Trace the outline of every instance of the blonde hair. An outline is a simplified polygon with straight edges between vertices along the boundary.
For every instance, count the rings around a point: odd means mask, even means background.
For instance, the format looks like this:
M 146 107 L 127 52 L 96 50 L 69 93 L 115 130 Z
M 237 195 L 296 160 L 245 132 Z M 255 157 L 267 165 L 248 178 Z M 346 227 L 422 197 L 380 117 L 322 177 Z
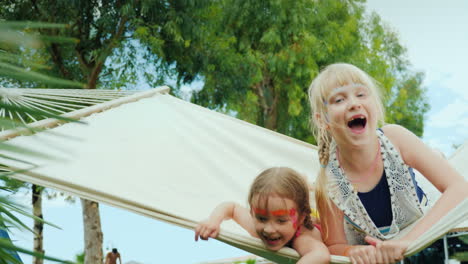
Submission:
M 331 212 L 332 216 L 331 203 L 327 193 L 327 188 L 328 182 L 325 169 L 328 164 L 329 160 L 330 145 L 333 138 L 332 134 L 326 129 L 323 118 L 327 118 L 327 107 L 326 103 L 332 88 L 340 87 L 348 85 L 359 84 L 367 87 L 370 97 L 375 103 L 377 110 L 377 122 L 382 126 L 384 122 L 384 108 L 382 103 L 380 91 L 376 81 L 366 73 L 354 65 L 343 63 L 336 63 L 328 66 L 321 71 L 311 84 L 308 92 L 311 109 L 311 121 L 314 135 L 319 148 L 318 154 L 321 167 L 317 177 L 315 195 L 317 207 L 321 216 L 326 212 Z M 325 239 L 328 235 L 328 227 L 325 221 L 321 220 L 321 225 Z
M 283 167 L 273 167 L 261 172 L 256 178 L 251 186 L 248 197 L 248 202 L 251 207 L 253 202 L 257 203 L 260 201 L 264 201 L 268 204 L 268 197 L 273 194 L 275 194 L 283 198 L 291 199 L 296 205 L 299 217 L 305 216 L 302 224 L 308 229 L 312 229 L 314 228 L 311 216 L 311 210 L 309 200 L 309 191 L 307 182 L 304 176 L 303 176 L 291 168 Z

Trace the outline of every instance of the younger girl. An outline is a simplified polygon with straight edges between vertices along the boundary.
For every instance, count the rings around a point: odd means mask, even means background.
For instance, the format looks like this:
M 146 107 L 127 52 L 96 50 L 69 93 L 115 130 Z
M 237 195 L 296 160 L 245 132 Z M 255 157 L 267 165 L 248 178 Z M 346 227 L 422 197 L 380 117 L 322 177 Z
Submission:
M 319 159 L 322 167 L 317 178 L 316 197 L 325 243 L 332 254 L 350 256 L 352 263 L 392 263 L 401 259 L 409 244 L 467 196 L 468 185 L 464 178 L 451 167 L 448 162 L 429 148 L 415 135 L 403 127 L 396 125 L 386 125 L 379 129 L 377 124 L 383 124 L 384 111 L 377 88 L 372 78 L 355 66 L 348 64 L 333 64 L 324 69 L 314 80 L 309 89 L 309 94 L 316 137 L 319 148 Z M 423 217 L 424 192 L 417 186 L 411 167 L 417 169 L 443 194 L 430 211 Z M 403 229 L 418 220 L 420 220 L 410 232 L 399 240 L 389 240 L 397 235 Z M 350 246 L 366 244 L 371 245 L 363 246 Z
M 302 256 L 297 263 L 329 263 L 330 257 L 327 248 L 322 241 L 320 233 L 314 226 L 310 217 L 311 211 L 309 201 L 309 192 L 307 184 L 304 178 L 292 169 L 284 167 L 275 167 L 263 171 L 254 181 L 250 189 L 248 200 L 250 210 L 232 202 L 223 203 L 217 206 L 208 219 L 199 223 L 195 230 L 195 241 L 199 238 L 206 240 L 210 237 L 214 238 L 218 236 L 222 221 L 230 219 L 234 220 L 253 236 L 261 239 L 268 250 L 276 251 L 285 246 L 293 248 Z

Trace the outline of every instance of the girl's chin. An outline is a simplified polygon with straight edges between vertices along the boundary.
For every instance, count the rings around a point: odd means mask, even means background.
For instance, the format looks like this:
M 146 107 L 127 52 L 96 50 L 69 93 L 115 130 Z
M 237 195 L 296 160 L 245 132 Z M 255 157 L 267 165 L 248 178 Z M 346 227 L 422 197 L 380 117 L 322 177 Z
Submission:
M 263 242 L 268 249 L 273 251 L 277 251 L 282 248 L 282 247 L 286 244 L 282 242 L 282 240 L 275 241 L 271 241 L 264 239 Z
M 285 246 L 284 244 L 272 246 L 272 245 L 265 244 L 265 246 L 266 246 L 268 250 L 273 251 L 277 251 L 284 247 Z

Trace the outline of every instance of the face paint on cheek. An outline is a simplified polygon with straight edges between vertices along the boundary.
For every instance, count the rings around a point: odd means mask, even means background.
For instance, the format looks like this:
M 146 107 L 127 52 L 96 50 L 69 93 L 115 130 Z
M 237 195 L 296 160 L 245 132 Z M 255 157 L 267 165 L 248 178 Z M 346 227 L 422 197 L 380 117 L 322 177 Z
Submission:
M 296 210 L 297 209 L 293 208 L 289 210 L 289 215 L 292 221 L 294 229 L 295 227 L 295 230 L 298 226 L 298 224 Z

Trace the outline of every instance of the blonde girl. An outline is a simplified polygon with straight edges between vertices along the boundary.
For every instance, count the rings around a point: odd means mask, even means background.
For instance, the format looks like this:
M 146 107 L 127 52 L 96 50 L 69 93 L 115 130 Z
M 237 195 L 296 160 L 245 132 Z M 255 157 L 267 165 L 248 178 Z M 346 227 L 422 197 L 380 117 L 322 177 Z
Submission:
M 317 178 L 316 200 L 320 215 L 324 240 L 331 254 L 349 256 L 353 263 L 392 263 L 401 259 L 409 244 L 462 200 L 467 197 L 468 186 L 463 177 L 450 166 L 448 162 L 429 148 L 415 135 L 403 127 L 396 125 L 383 125 L 384 111 L 375 81 L 360 69 L 350 64 L 338 63 L 326 67 L 313 81 L 309 89 L 309 96 L 315 135 L 319 145 L 319 160 L 322 167 Z M 415 181 L 411 168 L 417 169 L 443 194 L 429 212 L 424 216 L 423 210 L 424 194 Z M 399 240 L 389 240 L 416 220 L 420 220 L 410 232 Z
M 199 223 L 195 230 L 195 240 L 201 239 L 206 240 L 210 237 L 214 238 L 218 236 L 222 221 L 230 219 L 234 220 L 254 237 L 260 238 L 267 249 L 276 251 L 285 246 L 294 248 L 302 258 L 296 263 L 329 263 L 330 257 L 327 247 L 323 244 L 319 230 L 313 224 L 310 216 L 311 212 L 309 201 L 309 190 L 304 177 L 288 167 L 276 167 L 265 170 L 257 176 L 252 185 L 248 197 L 249 209 L 232 202 L 225 202 L 216 207 L 208 219 Z

